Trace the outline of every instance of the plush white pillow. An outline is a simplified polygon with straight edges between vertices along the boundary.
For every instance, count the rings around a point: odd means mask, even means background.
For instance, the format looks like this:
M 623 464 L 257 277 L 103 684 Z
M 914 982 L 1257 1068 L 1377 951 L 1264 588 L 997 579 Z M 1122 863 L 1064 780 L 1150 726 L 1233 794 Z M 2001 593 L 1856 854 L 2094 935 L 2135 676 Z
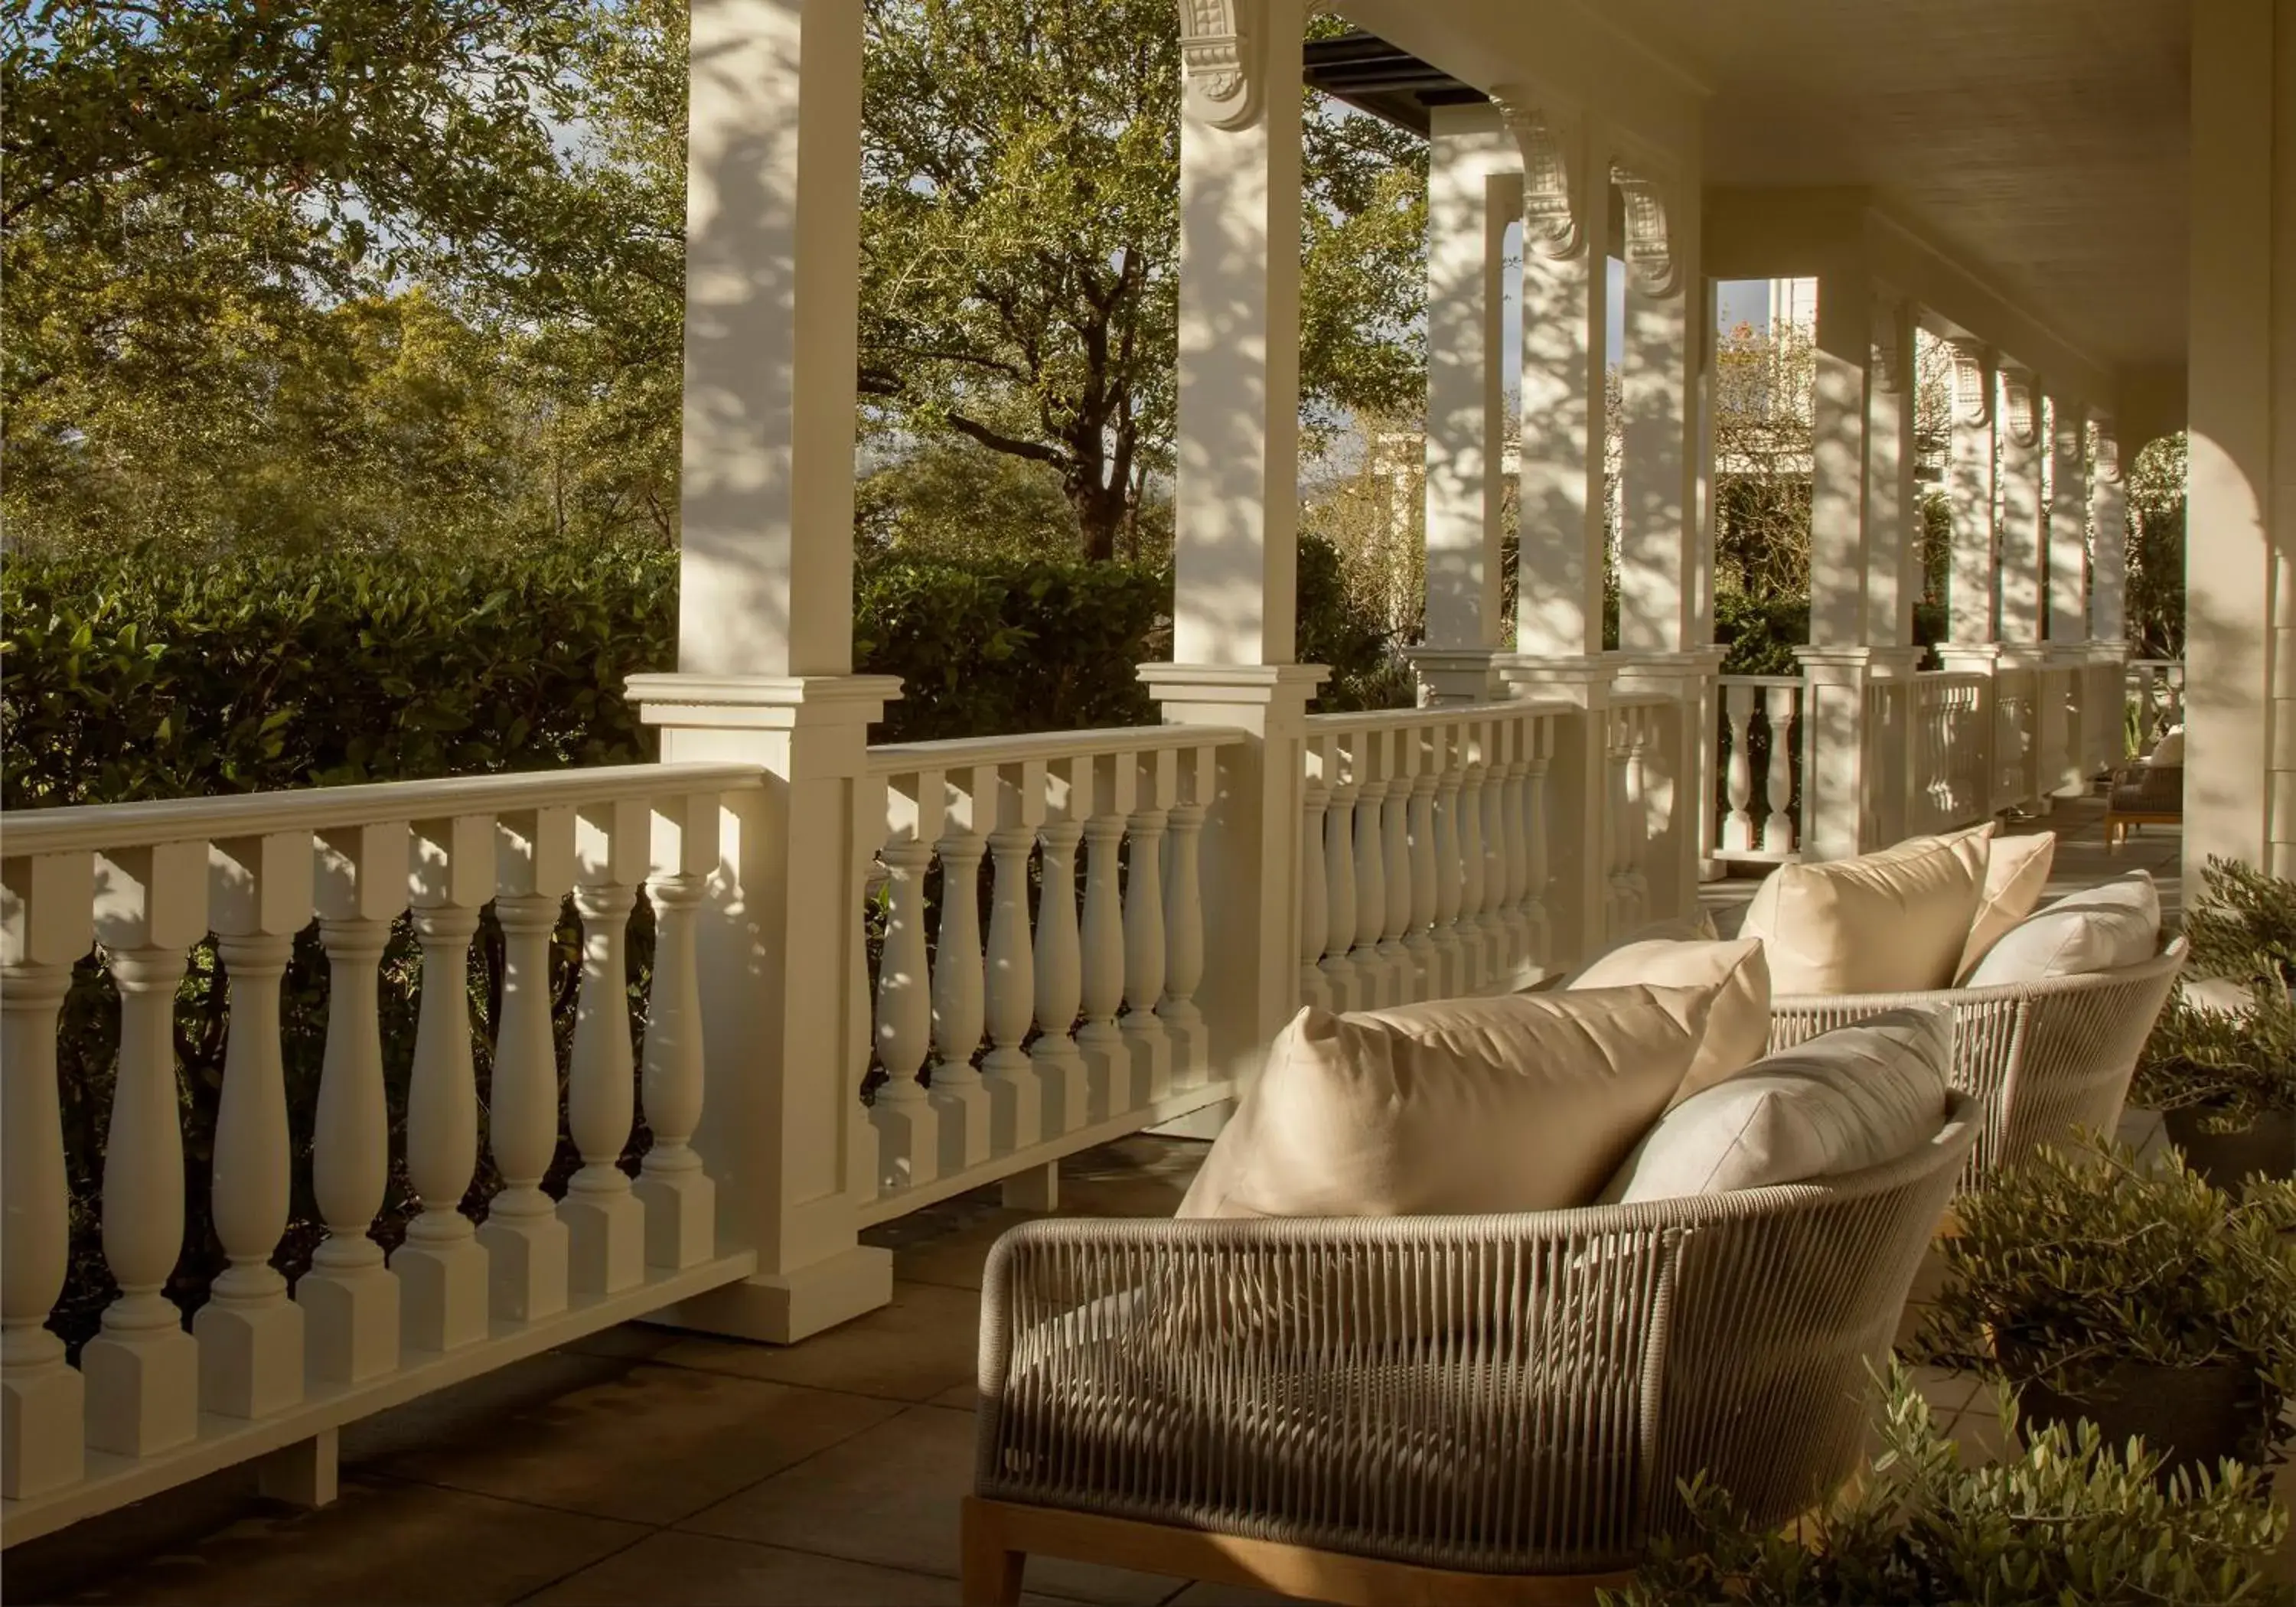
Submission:
M 2149 767 L 2181 766 L 2185 763 L 2185 734 L 2184 726 L 2178 726 L 2170 729 L 2161 737 L 2151 753 L 2142 762 Z
M 1177 1214 L 1185 1217 L 1333 1217 L 1525 1211 L 1585 1204 L 1672 1096 L 1698 1049 L 1718 986 L 1702 988 L 1635 987 L 1452 1001 L 1345 1015 L 1305 1008 L 1272 1045 L 1266 1068 L 1213 1147 Z
M 2119 970 L 2151 960 L 2158 950 L 2161 913 L 2157 890 L 2149 873 L 2138 869 L 2101 885 L 2060 898 L 2019 923 L 1989 949 L 1967 977 L 1963 986 L 1976 988 Z
M 1952 1018 L 1941 1006 L 1887 1012 L 1766 1059 L 1672 1108 L 1638 1144 L 1603 1192 L 1603 1201 L 1633 1202 L 1735 1191 L 1839 1175 L 1880 1164 L 1909 1152 L 1940 1131 L 1947 1112 Z
M 2022 836 L 1996 836 L 1989 840 L 1984 884 L 1979 906 L 1956 971 L 1956 979 L 1965 977 L 1987 951 L 2038 906 L 2051 873 L 2057 840 L 2053 832 Z
M 1773 991 L 1779 995 L 1838 995 L 1926 990 L 1948 986 L 1979 907 L 1993 822 L 1948 836 L 1915 838 L 1879 852 L 1819 863 L 1782 865 L 1758 888 L 1738 934 L 1765 941 Z
M 1769 1040 L 1770 980 L 1763 945 L 1758 939 L 1742 939 L 1726 942 L 1651 939 L 1622 945 L 1579 972 L 1563 985 L 1570 990 L 1644 984 L 1669 987 L 1718 988 L 1700 1048 L 1674 1097 L 1676 1103 L 1744 1068 L 1761 1056 Z

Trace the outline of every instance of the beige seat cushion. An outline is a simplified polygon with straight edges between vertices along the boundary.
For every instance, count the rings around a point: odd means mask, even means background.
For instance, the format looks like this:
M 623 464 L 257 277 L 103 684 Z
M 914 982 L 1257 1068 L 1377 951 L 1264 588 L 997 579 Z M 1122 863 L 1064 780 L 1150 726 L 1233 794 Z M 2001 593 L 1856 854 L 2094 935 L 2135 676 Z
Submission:
M 2057 839 L 2054 832 L 2021 836 L 1994 836 L 1989 841 L 1984 883 L 1978 909 L 1955 973 L 1957 979 L 1966 977 L 1987 951 L 2038 906 L 2052 870 Z
M 1775 995 L 1839 995 L 1927 990 L 1949 986 L 1978 909 L 1993 824 L 1948 835 L 1913 839 L 1873 854 L 1812 864 L 1782 865 L 1763 882 L 1749 906 L 1738 935 L 1763 939 Z
M 1940 1131 L 1947 1114 L 1952 1019 L 1941 1006 L 1885 1012 L 1855 1026 L 1836 1029 L 1764 1061 L 1675 1106 L 1641 1141 L 1602 1193 L 1603 1201 L 1635 1202 L 1761 1187 L 1849 1173 L 1909 1154 Z
M 2149 873 L 2140 870 L 2055 900 L 2022 921 L 1991 947 L 1963 984 L 1971 988 L 2022 983 L 2118 970 L 2153 959 L 2159 947 L 2161 909 L 2157 890 Z
M 1345 1015 L 1305 1008 L 1278 1037 L 1263 1070 L 1212 1149 L 1177 1213 L 1180 1217 L 1378 1216 L 1528 1211 L 1585 1204 L 1673 1095 L 1697 1052 L 1718 985 L 1702 988 L 1634 987 L 1454 1001 Z
M 1584 968 L 1563 984 L 1570 990 L 1644 984 L 1669 987 L 1718 988 L 1702 1042 L 1674 1097 L 1676 1103 L 1759 1060 L 1768 1045 L 1770 980 L 1762 942 L 1744 938 L 1729 941 L 1691 941 L 1654 939 L 1625 944 Z

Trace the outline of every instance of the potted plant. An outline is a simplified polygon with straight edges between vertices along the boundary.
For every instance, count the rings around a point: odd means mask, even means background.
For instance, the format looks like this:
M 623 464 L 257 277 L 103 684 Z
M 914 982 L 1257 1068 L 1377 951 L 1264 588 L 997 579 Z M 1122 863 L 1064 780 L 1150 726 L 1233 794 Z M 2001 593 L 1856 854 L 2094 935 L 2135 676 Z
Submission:
M 2236 1201 L 2175 1158 L 2140 1168 L 2127 1148 L 2088 1144 L 2065 1150 L 2040 1149 L 1984 1190 L 1957 1201 L 1958 1234 L 1942 1242 L 1945 1281 L 1915 1341 L 1915 1355 L 1944 1365 L 1983 1370 L 2021 1390 L 2027 1417 L 2045 1422 L 2094 1421 L 2112 1445 L 2138 1435 L 2171 1468 L 2210 1467 L 2227 1456 L 2260 1464 L 2285 1431 L 2280 1407 L 2296 1387 L 2296 1184 L 2251 1177 Z
M 1603 1595 L 1610 1607 L 1707 1607 L 1723 1602 L 1755 1607 L 1897 1607 L 1947 1602 L 2228 1603 L 2273 1600 L 2267 1568 L 2289 1526 L 2253 1471 L 2235 1464 L 2220 1478 L 2164 1479 L 2150 1449 L 2125 1455 L 2090 1424 L 2073 1433 L 2056 1424 L 2026 1428 L 2021 1454 L 1998 1463 L 1967 1466 L 1900 1367 L 1885 1382 L 1880 1451 L 1833 1505 L 1786 1531 L 1750 1524 L 1726 1491 L 1698 1482 L 1684 1490 L 1693 1518 L 1689 1534 L 1655 1546 L 1628 1589 Z M 2015 1429 L 2015 1400 L 2004 1398 L 2004 1420 Z
M 2280 1178 L 2296 1175 L 2296 1006 L 2290 990 L 2296 980 L 2296 881 L 2269 875 L 2239 862 L 2210 857 L 2203 870 L 2202 896 L 2184 918 L 2194 981 L 2178 989 L 2141 1054 L 2130 1098 L 2164 1112 L 2169 1136 L 2210 1181 L 2227 1187 L 2252 1170 Z

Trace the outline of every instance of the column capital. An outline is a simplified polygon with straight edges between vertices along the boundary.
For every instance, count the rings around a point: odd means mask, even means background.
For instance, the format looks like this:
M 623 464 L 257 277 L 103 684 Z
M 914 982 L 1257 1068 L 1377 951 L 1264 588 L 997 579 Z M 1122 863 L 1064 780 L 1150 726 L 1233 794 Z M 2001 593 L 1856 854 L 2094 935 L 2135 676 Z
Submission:
M 1948 342 L 1953 365 L 1953 420 L 1956 424 L 1974 427 L 1990 423 L 1993 414 L 1992 358 L 1989 349 L 1982 342 L 1958 337 Z
M 1583 242 L 1585 130 L 1578 107 L 1539 86 L 1519 83 L 1495 88 L 1492 96 L 1505 126 L 1515 136 L 1523 158 L 1523 217 L 1527 250 L 1558 260 L 1577 255 Z
M 1214 127 L 1230 130 L 1244 128 L 1259 119 L 1262 100 L 1263 61 L 1259 45 L 1266 22 L 1264 0 L 1181 0 L 1178 6 L 1183 72 L 1187 100 L 1199 118 Z
M 1300 710 L 1331 674 L 1329 668 L 1322 665 L 1230 665 L 1201 663 L 1152 662 L 1138 666 L 1136 673 L 1154 698 L 1163 705 L 1264 705 L 1277 709 L 1289 705 Z
M 1616 661 L 1608 656 L 1569 657 L 1519 654 L 1500 655 L 1496 669 L 1511 697 L 1521 701 L 1533 701 L 1544 695 L 1560 698 L 1590 709 L 1607 707 L 1617 672 Z
M 1489 701 L 1497 693 L 1496 664 L 1503 655 L 1499 650 L 1488 648 L 1442 648 L 1421 646 L 1406 649 L 1404 655 L 1413 668 L 1423 706 Z
M 2037 380 L 2031 370 L 2015 365 L 2004 363 L 1998 370 L 2003 429 L 2007 439 L 2018 447 L 2030 448 L 2039 445 L 2040 405 Z
M 2002 644 L 1988 642 L 1968 644 L 1939 644 L 1937 648 L 1942 668 L 1948 672 L 1964 674 L 1980 674 L 1990 676 L 1997 672 L 2004 650 Z

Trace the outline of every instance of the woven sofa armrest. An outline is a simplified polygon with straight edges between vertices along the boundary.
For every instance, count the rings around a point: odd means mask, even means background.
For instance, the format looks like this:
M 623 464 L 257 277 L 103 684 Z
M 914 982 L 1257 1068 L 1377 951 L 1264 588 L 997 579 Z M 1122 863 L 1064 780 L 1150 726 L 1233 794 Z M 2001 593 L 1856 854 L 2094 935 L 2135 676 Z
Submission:
M 1224 1221 L 1046 1220 L 1014 1228 L 991 1251 L 983 1286 L 977 1492 L 990 1497 L 1454 1568 L 1498 1572 L 1613 1568 L 1637 1554 L 1654 1516 L 1669 1513 L 1677 1464 L 1745 1458 L 1734 1470 L 1759 1502 L 1774 1481 L 1786 1507 L 1840 1472 L 1859 1429 L 1854 1403 L 1875 1347 L 1885 1349 L 1915 1265 L 1975 1132 L 1974 1110 L 1961 1101 L 1947 1132 L 1919 1155 L 1847 1179 L 1636 1205 L 1498 1217 Z M 1840 1435 L 1814 1437 L 1824 1468 L 1738 1427 L 1747 1406 L 1735 1377 L 1803 1412 L 1814 1398 L 1849 1403 Z M 1700 1354 L 1669 1364 L 1670 1338 L 1688 1321 Z M 1816 1335 L 1829 1360 L 1814 1368 L 1798 1343 Z

